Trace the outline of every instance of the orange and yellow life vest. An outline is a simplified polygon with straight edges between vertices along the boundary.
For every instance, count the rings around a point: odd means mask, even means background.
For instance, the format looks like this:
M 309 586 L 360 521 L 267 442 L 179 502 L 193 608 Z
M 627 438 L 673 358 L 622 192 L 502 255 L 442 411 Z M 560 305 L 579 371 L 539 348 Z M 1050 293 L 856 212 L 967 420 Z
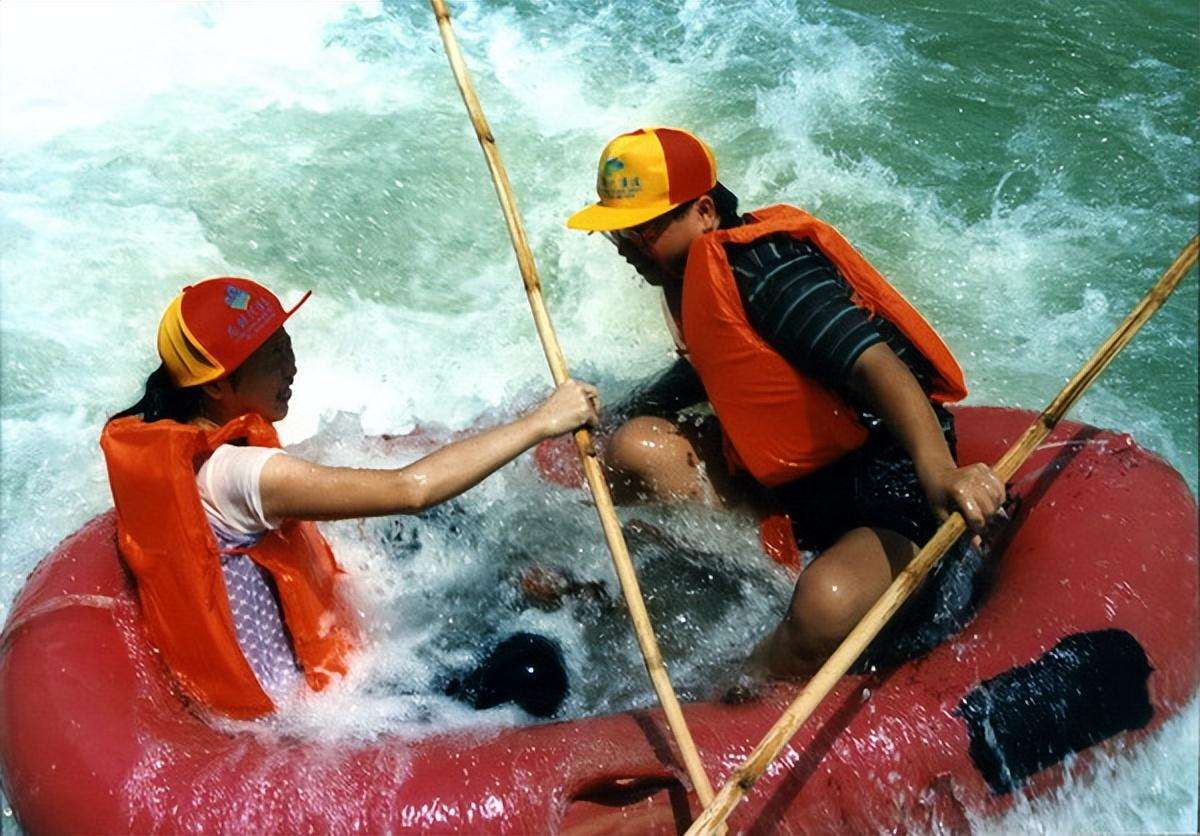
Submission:
M 248 413 L 212 431 L 167 420 L 146 423 L 133 416 L 110 421 L 101 438 L 117 514 L 118 548 L 134 576 L 149 636 L 186 693 L 207 707 L 234 718 L 252 718 L 275 710 L 238 645 L 216 539 L 205 517 L 195 479 L 199 467 L 219 445 L 242 440 L 251 445 L 279 447 L 278 437 L 269 422 Z M 334 674 L 344 674 L 356 636 L 354 624 L 339 598 L 337 589 L 342 573 L 325 541 L 312 522 L 288 521 L 279 529 L 265 533 L 260 543 L 245 553 L 270 573 L 276 585 L 285 623 L 309 686 L 320 691 Z
M 832 226 L 795 207 L 779 205 L 750 212 L 750 221 L 740 227 L 717 230 L 699 237 L 689 249 L 683 285 L 680 326 L 687 355 L 696 370 L 725 433 L 727 454 L 733 467 L 749 471 L 762 485 L 776 486 L 814 472 L 865 443 L 868 433 L 854 409 L 835 391 L 797 369 L 767 343 L 750 325 L 723 245 L 744 244 L 781 232 L 812 243 L 830 260 L 852 289 L 852 301 L 873 316 L 882 316 L 892 323 L 930 363 L 934 373 L 929 397 L 939 403 L 959 401 L 968 394 L 961 369 L 945 343 L 919 313 Z

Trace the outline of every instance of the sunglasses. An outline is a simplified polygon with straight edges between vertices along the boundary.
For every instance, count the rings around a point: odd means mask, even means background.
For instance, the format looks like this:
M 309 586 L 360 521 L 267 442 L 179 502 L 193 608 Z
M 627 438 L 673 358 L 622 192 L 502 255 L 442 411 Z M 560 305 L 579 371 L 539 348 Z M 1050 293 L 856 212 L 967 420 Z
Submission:
M 694 201 L 689 201 L 678 206 L 666 213 L 636 226 L 602 233 L 608 240 L 619 247 L 623 243 L 631 245 L 645 252 L 649 252 L 650 248 L 660 239 L 670 225 L 688 209 Z

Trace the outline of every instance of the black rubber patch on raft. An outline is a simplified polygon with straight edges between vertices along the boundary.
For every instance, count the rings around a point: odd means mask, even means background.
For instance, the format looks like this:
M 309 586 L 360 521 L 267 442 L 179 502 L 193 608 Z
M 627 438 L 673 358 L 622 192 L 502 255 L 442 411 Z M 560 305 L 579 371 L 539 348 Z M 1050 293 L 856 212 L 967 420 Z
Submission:
M 1122 731 L 1143 728 L 1153 716 L 1146 683 L 1152 669 L 1142 646 L 1128 631 L 1110 629 L 1067 636 L 1037 661 L 1010 670 L 984 682 L 966 696 L 955 713 L 964 718 L 970 737 L 969 755 L 995 794 L 1007 794 L 1021 785 L 1029 776 Z

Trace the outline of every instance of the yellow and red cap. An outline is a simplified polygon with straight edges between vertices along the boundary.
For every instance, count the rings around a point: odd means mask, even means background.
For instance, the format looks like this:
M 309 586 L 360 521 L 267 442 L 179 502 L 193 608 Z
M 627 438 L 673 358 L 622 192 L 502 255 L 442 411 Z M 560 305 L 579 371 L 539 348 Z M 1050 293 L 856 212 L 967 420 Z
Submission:
M 717 165 L 711 149 L 701 140 L 689 132 L 674 128 L 658 127 L 640 129 L 615 137 L 603 150 L 598 167 L 597 188 L 600 201 L 572 215 L 566 222 L 569 228 L 591 231 L 607 231 L 627 228 L 646 222 L 706 193 L 717 183 Z
M 309 290 L 292 309 L 285 310 L 277 297 L 264 287 L 246 278 L 217 276 L 187 287 L 167 306 L 160 322 L 157 338 L 158 352 L 174 383 L 181 387 L 195 386 L 217 380 L 232 372 L 281 327 L 284 323 L 312 294 Z

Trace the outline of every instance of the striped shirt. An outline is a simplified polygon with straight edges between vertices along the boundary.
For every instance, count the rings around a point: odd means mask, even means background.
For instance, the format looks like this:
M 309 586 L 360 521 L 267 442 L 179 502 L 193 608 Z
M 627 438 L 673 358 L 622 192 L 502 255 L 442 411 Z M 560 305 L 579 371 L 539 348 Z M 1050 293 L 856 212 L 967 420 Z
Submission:
M 842 393 L 847 394 L 851 370 L 860 356 L 874 344 L 885 342 L 928 391 L 933 372 L 927 361 L 889 320 L 871 315 L 851 302 L 851 288 L 827 257 L 811 244 L 780 232 L 746 245 L 726 244 L 726 252 L 750 324 L 769 345 L 798 369 Z
M 844 396 L 849 396 L 849 376 L 857 359 L 874 344 L 884 341 L 907 366 L 927 393 L 935 374 L 928 362 L 888 319 L 870 316 L 851 302 L 851 289 L 832 263 L 811 244 L 782 233 L 745 245 L 725 244 L 726 251 L 748 320 L 757 333 L 795 367 L 821 381 Z M 667 369 L 637 386 L 624 400 L 606 410 L 606 419 L 614 426 L 638 414 L 673 416 L 677 411 L 706 399 L 703 386 L 690 363 L 681 358 Z M 877 427 L 879 419 L 860 407 L 859 414 L 868 427 Z

